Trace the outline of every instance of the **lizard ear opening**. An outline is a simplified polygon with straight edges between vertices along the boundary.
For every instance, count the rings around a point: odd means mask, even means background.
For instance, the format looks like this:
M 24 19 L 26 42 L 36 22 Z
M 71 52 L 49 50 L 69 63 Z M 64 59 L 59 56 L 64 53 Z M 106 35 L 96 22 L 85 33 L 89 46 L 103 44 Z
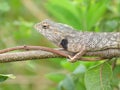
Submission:
M 67 50 L 68 40 L 66 39 L 62 39 L 60 45 L 66 50 Z

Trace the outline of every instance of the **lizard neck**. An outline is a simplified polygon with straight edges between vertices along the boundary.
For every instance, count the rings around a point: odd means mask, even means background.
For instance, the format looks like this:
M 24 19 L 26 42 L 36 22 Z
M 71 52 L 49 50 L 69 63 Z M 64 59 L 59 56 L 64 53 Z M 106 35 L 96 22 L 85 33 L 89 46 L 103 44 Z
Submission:
M 50 41 L 57 46 L 59 46 L 60 43 L 63 37 L 62 35 L 52 32 L 49 32 L 49 34 L 45 33 L 47 32 L 42 32 L 43 36 L 44 36 Z

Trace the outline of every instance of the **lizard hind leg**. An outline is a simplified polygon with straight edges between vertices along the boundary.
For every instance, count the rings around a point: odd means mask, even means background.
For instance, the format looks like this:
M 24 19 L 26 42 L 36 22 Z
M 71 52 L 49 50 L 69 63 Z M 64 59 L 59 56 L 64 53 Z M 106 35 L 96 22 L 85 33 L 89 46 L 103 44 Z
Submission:
M 77 61 L 77 60 L 81 58 L 81 56 L 83 56 L 86 52 L 86 50 L 85 46 L 83 46 L 78 53 L 77 52 L 74 56 L 70 56 L 69 54 L 68 58 L 69 56 L 69 62 L 73 62 L 72 63 Z

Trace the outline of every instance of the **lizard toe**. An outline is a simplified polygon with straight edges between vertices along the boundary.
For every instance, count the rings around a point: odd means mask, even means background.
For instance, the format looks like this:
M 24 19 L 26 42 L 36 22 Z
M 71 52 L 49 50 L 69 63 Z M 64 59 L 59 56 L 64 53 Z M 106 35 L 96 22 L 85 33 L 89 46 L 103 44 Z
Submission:
M 77 60 L 73 57 L 69 55 L 68 57 L 69 57 L 68 61 L 72 63 L 76 62 Z

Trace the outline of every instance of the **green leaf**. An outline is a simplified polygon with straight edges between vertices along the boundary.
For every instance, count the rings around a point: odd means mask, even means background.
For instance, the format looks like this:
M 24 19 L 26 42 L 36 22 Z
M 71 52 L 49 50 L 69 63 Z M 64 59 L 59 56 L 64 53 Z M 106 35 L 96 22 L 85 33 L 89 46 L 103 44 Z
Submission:
M 75 90 L 86 90 L 85 85 L 84 87 L 84 82 L 79 81 L 79 83 L 78 81 L 75 85 Z
M 87 90 L 111 90 L 110 81 L 112 77 L 112 70 L 109 64 L 105 62 L 105 63 L 99 65 L 92 68 L 86 72 L 85 77 L 85 83 Z
M 17 20 L 13 22 L 14 25 L 20 28 L 17 29 L 19 30 L 15 30 L 14 34 L 13 32 L 15 39 L 20 40 L 18 39 L 22 39 L 25 38 L 23 39 L 29 38 L 32 32 L 31 33 L 31 28 L 33 25 L 33 23 L 25 21 L 23 18 L 19 18 L 21 19 L 17 21 Z
M 61 63 L 62 67 L 68 70 L 69 71 L 73 71 L 77 68 L 75 67 L 79 67 L 77 66 L 81 63 L 78 62 L 72 63 L 66 61 L 62 61 Z
M 9 74 L 5 75 L 6 74 L 0 74 L 0 82 L 2 82 L 8 79 L 8 78 L 15 79 L 15 76 L 13 74 Z
M 46 75 L 47 78 L 55 82 L 59 82 L 65 78 L 65 75 L 64 74 L 56 73 L 50 73 Z
M 102 17 L 104 13 L 107 9 L 107 5 L 108 5 L 110 0 L 102 0 L 98 1 L 94 0 L 89 1 L 89 0 L 72 1 L 68 0 L 61 0 L 62 3 L 61 3 L 57 0 L 48 0 L 48 1 L 45 5 L 46 8 L 51 15 L 59 21 L 63 23 L 69 24 L 70 25 L 77 29 L 90 30 L 94 27 L 96 23 L 98 23 Z
M 119 87 L 118 84 L 119 86 L 120 80 L 120 65 L 116 66 L 113 72 L 113 74 L 112 85 Z
M 48 0 L 48 3 L 45 4 L 46 9 L 51 13 L 49 14 L 53 14 L 51 15 L 58 19 L 58 21 L 62 22 L 60 23 L 65 23 L 75 27 L 75 28 L 80 29 L 81 27 L 81 23 L 79 13 L 74 4 L 74 3 L 68 0 L 61 0 L 62 3 L 61 3 L 57 0 Z
M 75 90 L 75 85 L 73 80 L 71 76 L 69 75 L 67 75 L 67 76 L 63 81 L 59 83 L 58 88 L 58 90 Z
M 77 75 L 82 74 L 86 72 L 86 68 L 85 65 L 81 64 L 79 65 L 78 66 L 73 72 L 73 74 L 79 74 Z
M 10 7 L 8 3 L 6 2 L 0 2 L 0 12 L 6 12 L 10 10 Z
M 105 10 L 107 10 L 107 5 L 110 0 L 101 0 L 96 3 L 94 4 L 91 4 L 87 13 L 87 22 L 86 20 L 87 24 L 87 29 L 90 30 L 100 19 L 103 14 L 104 14 Z

